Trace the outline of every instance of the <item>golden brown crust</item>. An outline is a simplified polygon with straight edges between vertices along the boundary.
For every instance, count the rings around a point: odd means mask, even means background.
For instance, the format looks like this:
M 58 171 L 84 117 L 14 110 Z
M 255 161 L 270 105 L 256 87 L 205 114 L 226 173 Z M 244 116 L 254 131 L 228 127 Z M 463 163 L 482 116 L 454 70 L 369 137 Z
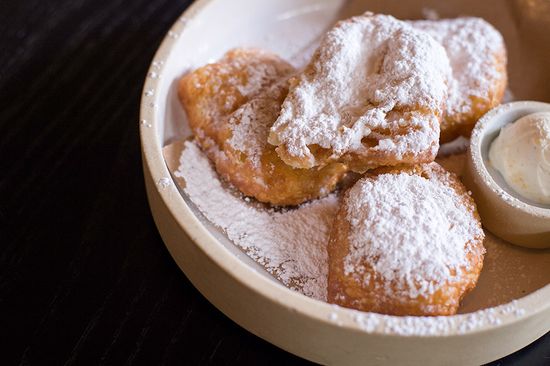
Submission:
M 399 292 L 394 289 L 394 295 L 389 295 L 381 289 L 381 277 L 367 260 L 360 264 L 366 269 L 361 279 L 370 278 L 370 281 L 359 281 L 357 276 L 345 273 L 345 259 L 350 252 L 351 245 L 350 238 L 351 225 L 347 216 L 346 198 L 344 199 L 333 226 L 328 247 L 329 261 L 328 290 L 328 301 L 343 306 L 365 311 L 394 315 L 411 315 L 424 316 L 451 315 L 456 313 L 461 300 L 465 294 L 472 290 L 475 286 L 483 265 L 484 248 L 482 242 L 484 237 L 479 237 L 469 244 L 471 249 L 466 256 L 471 269 L 462 268 L 458 282 L 448 283 L 429 295 L 420 295 L 415 298 L 396 296 Z M 402 168 L 383 168 L 370 172 L 366 175 L 367 179 L 375 179 L 380 174 L 395 174 L 403 172 L 420 175 L 428 179 L 437 179 L 443 181 L 456 192 L 462 199 L 462 203 L 474 216 L 479 223 L 479 217 L 473 200 L 468 194 L 466 190 L 454 174 L 449 173 L 435 163 Z
M 229 51 L 217 62 L 206 65 L 182 77 L 179 82 L 178 89 L 178 95 L 181 103 L 188 117 L 189 125 L 202 148 L 207 151 L 212 145 L 226 118 L 243 104 L 247 102 L 261 91 L 283 77 L 295 71 L 291 65 L 273 54 L 256 49 L 234 49 Z
M 181 102 L 188 115 L 190 126 L 199 144 L 213 162 L 219 174 L 247 196 L 254 196 L 257 200 L 275 205 L 295 205 L 330 193 L 346 173 L 347 167 L 340 163 L 330 164 L 322 169 L 295 169 L 283 163 L 276 153 L 274 146 L 267 144 L 267 135 L 269 128 L 277 117 L 282 102 L 289 91 L 285 80 L 294 70 L 289 64 L 275 55 L 263 51 L 238 49 L 228 52 L 219 62 L 207 65 L 183 77 L 180 82 L 179 94 Z M 236 129 L 240 123 L 247 123 L 242 140 L 237 144 L 231 141 Z M 243 145 L 253 145 L 252 151 Z
M 253 196 L 260 201 L 278 205 L 295 205 L 311 199 L 326 195 L 335 189 L 347 170 L 343 164 L 337 163 L 330 164 L 320 169 L 296 169 L 284 163 L 276 154 L 274 146 L 267 144 L 267 136 L 269 128 L 276 119 L 281 104 L 288 92 L 288 85 L 284 81 L 260 94 L 231 115 L 228 122 L 221 130 L 220 139 L 224 141 L 222 149 L 223 153 L 218 155 L 216 159 L 216 166 L 220 174 L 237 187 L 246 195 Z M 255 142 L 262 151 L 258 154 L 248 151 L 244 146 L 236 147 L 231 144 L 231 138 L 235 132 L 235 125 L 246 123 L 243 119 L 255 121 L 248 127 L 254 129 L 259 136 L 253 136 L 248 139 L 258 138 Z M 251 115 L 246 115 L 245 111 L 249 111 Z
M 461 113 L 445 114 L 442 119 L 441 126 L 440 143 L 444 143 L 452 141 L 460 136 L 469 137 L 477 121 L 487 112 L 501 103 L 507 86 L 507 74 L 506 69 L 507 59 L 505 50 L 493 56 L 493 68 L 501 77 L 496 80 L 491 86 L 485 98 L 473 96 L 464 101 L 466 111 Z

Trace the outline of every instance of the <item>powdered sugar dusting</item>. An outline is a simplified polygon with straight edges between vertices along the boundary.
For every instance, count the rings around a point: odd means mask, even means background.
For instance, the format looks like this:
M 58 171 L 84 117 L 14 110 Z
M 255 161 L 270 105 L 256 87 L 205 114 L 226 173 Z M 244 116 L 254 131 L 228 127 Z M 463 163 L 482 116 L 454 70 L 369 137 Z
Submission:
M 242 76 L 230 71 L 228 73 L 229 79 L 227 82 L 231 85 L 235 86 L 242 96 L 251 97 L 260 91 L 266 86 L 272 84 L 274 80 L 277 80 L 280 76 L 292 71 L 292 67 L 277 56 L 265 51 L 258 49 L 251 49 L 242 51 L 238 49 L 232 52 L 254 52 L 259 54 L 255 57 L 259 60 L 251 63 L 249 59 L 243 58 L 244 59 L 235 58 L 229 61 L 229 65 L 234 68 L 244 68 L 247 78 L 243 81 Z
M 228 238 L 288 287 L 316 299 L 326 301 L 327 276 L 328 272 L 326 246 L 332 221 L 338 206 L 338 199 L 334 194 L 288 211 L 274 211 L 249 203 L 233 194 L 223 186 L 208 159 L 194 142 L 186 142 L 184 150 L 180 158 L 180 167 L 174 174 L 185 180 L 185 192 L 205 217 L 215 225 L 224 231 Z
M 249 199 L 237 197 L 222 185 L 204 153 L 193 142 L 187 142 L 180 158 L 180 164 L 174 175 L 185 180 L 185 193 L 210 222 L 224 230 L 229 239 L 262 265 L 288 287 L 308 296 L 321 300 L 326 301 L 326 289 L 327 259 L 325 249 L 330 223 L 337 210 L 338 202 L 334 195 L 292 211 L 276 212 L 255 206 Z M 344 326 L 354 326 L 368 333 L 392 334 L 406 336 L 429 336 L 465 333 L 525 316 L 526 310 L 515 300 L 510 303 L 464 315 L 428 317 L 408 316 L 391 316 L 345 309 L 332 304 L 327 316 L 329 320 Z M 285 234 L 287 227 L 292 233 Z M 303 241 L 299 238 L 309 238 Z
M 205 111 L 215 120 L 223 117 L 234 110 L 237 105 L 252 98 L 265 88 L 271 85 L 282 77 L 288 75 L 294 71 L 293 67 L 276 55 L 264 50 L 253 48 L 236 48 L 227 52 L 222 59 L 217 62 L 202 67 L 194 73 L 190 74 L 194 89 L 199 90 L 206 88 L 217 98 L 211 98 L 212 106 Z M 224 103 L 220 109 L 219 103 Z
M 359 151 L 363 148 L 362 139 L 367 137 L 385 141 L 374 149 L 394 151 L 398 156 L 408 153 L 418 154 L 431 149 L 438 138 L 438 117 L 447 94 L 446 80 L 450 73 L 449 61 L 443 48 L 427 34 L 416 30 L 407 24 L 387 15 L 373 15 L 369 13 L 341 22 L 326 34 L 306 70 L 298 77 L 283 104 L 280 116 L 272 128 L 269 142 L 275 145 L 283 144 L 291 155 L 309 159 L 311 166 L 316 165 L 308 146 L 314 144 L 333 150 L 336 157 L 350 151 Z M 407 126 L 411 127 L 411 134 L 398 134 Z M 423 113 L 406 113 L 402 111 L 420 111 Z
M 525 315 L 525 309 L 519 306 L 517 300 L 511 302 L 494 308 L 490 308 L 467 314 L 454 316 L 438 316 L 434 317 L 412 316 L 393 316 L 362 312 L 354 312 L 353 321 L 363 330 L 367 332 L 378 332 L 388 334 L 396 334 L 406 336 L 427 336 L 446 335 L 455 333 L 462 334 L 488 326 L 501 324 L 504 320 L 522 317 Z
M 450 61 L 453 72 L 453 76 L 449 83 L 449 96 L 446 107 L 446 114 L 453 115 L 470 112 L 470 97 L 489 98 L 490 92 L 503 76 L 494 66 L 496 57 L 505 57 L 505 46 L 502 36 L 497 30 L 484 20 L 480 18 L 466 17 L 464 18 L 448 19 L 436 21 L 412 21 L 411 24 L 416 28 L 428 32 L 434 39 L 442 44 L 446 51 Z
M 384 283 L 383 291 L 390 296 L 394 295 L 415 298 L 421 295 L 430 295 L 446 284 L 460 280 L 460 276 L 455 277 L 460 268 L 469 268 L 467 254 L 470 249 L 469 243 L 484 235 L 481 226 L 468 208 L 464 207 L 461 196 L 445 182 L 435 179 L 428 179 L 423 176 L 405 173 L 397 174 L 382 174 L 374 178 L 363 178 L 351 189 L 346 197 L 347 217 L 351 225 L 350 234 L 351 249 L 345 260 L 345 273 L 361 279 L 367 274 L 362 264 L 366 260 L 380 276 Z
M 270 88 L 236 110 L 231 116 L 228 123 L 232 133 L 228 143 L 232 148 L 245 153 L 255 167 L 260 167 L 262 153 L 265 151 L 269 129 L 278 115 L 280 108 L 280 100 L 285 96 L 288 89 L 286 88 L 287 80 L 285 79 Z

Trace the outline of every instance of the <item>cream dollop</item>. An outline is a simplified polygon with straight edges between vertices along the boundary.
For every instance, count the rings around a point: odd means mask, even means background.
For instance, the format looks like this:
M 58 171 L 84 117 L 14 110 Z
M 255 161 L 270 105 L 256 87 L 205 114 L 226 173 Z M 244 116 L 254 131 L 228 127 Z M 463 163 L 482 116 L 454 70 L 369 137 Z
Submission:
M 541 112 L 525 116 L 502 128 L 499 135 L 491 145 L 489 153 L 490 162 L 494 168 L 498 170 L 509 186 L 522 196 L 541 204 L 550 204 L 550 112 Z

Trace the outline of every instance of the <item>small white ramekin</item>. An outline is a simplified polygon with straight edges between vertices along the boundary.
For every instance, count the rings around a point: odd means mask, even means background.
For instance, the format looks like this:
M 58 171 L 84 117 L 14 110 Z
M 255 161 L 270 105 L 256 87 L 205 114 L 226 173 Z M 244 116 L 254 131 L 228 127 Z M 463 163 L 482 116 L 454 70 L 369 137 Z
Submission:
M 530 101 L 519 101 L 501 105 L 489 112 L 479 120 L 474 129 L 471 137 L 465 174 L 465 184 L 471 190 L 484 226 L 494 234 L 514 244 L 531 248 L 550 248 L 550 207 L 546 207 L 532 203 L 518 195 L 506 183 L 500 174 L 490 164 L 488 154 L 492 142 L 498 136 L 500 129 L 524 116 L 532 113 L 550 111 L 550 104 L 546 103 Z

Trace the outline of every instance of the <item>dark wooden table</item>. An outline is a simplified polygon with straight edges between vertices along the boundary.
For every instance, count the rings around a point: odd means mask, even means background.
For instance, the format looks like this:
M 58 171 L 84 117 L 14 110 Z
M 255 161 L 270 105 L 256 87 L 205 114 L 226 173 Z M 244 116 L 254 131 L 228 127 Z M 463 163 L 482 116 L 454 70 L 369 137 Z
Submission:
M 172 364 L 193 365 L 213 364 L 242 365 L 302 365 L 307 363 L 246 332 L 210 305 L 193 287 L 172 260 L 159 237 L 148 208 L 143 182 L 138 132 L 138 108 L 143 80 L 152 56 L 169 26 L 188 5 L 190 1 L 166 0 L 0 0 L 0 365 Z M 550 365 L 550 333 L 535 343 L 493 365 Z

